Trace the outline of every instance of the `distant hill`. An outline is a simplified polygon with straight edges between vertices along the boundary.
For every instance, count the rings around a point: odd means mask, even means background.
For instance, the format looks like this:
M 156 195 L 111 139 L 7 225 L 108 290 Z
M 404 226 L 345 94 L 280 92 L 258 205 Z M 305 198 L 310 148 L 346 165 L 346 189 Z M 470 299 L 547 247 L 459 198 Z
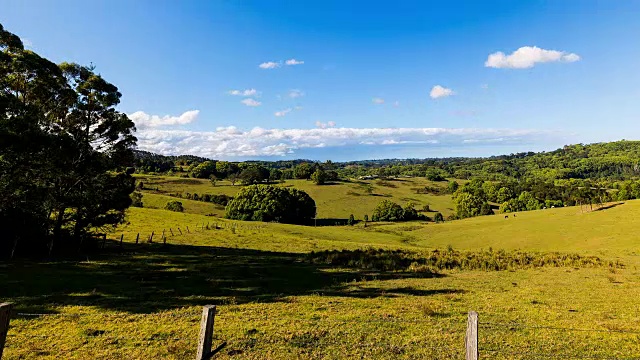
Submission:
M 462 179 L 481 178 L 487 180 L 502 180 L 508 178 L 534 177 L 548 179 L 601 179 L 620 180 L 640 177 L 640 141 L 621 140 L 615 142 L 568 145 L 550 152 L 528 152 L 479 158 L 463 158 L 459 157 L 414 159 L 385 159 L 343 162 L 330 162 L 322 163 L 309 160 L 247 161 L 241 163 L 261 166 L 271 169 L 290 169 L 304 162 L 315 163 L 336 169 L 346 176 L 358 176 L 378 172 L 382 168 L 392 176 L 408 175 L 413 176 L 424 176 L 425 170 L 434 169 L 441 172 L 443 176 Z M 138 150 L 135 153 L 138 167 L 144 167 L 146 171 L 165 172 L 176 166 L 196 164 L 210 159 L 192 155 L 166 156 Z

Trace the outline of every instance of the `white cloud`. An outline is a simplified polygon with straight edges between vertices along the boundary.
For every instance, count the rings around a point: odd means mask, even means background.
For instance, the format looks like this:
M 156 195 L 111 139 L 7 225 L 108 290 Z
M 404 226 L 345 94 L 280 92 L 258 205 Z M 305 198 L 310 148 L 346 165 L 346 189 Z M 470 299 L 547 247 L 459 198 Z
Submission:
M 251 98 L 247 98 L 240 101 L 245 105 L 251 107 L 256 107 L 261 105 L 262 103 Z
M 487 84 L 483 84 L 479 87 L 481 87 L 481 89 L 485 90 L 489 89 L 489 85 Z
M 384 99 L 380 98 L 373 98 L 372 101 L 375 104 L 384 104 Z
M 574 53 L 568 53 L 563 51 L 549 50 L 542 49 L 535 46 L 525 46 L 519 48 L 510 55 L 506 55 L 502 52 L 497 52 L 489 55 L 485 63 L 485 67 L 498 68 L 504 68 L 519 69 L 530 68 L 534 66 L 538 63 L 557 62 L 575 62 L 580 60 L 580 56 Z
M 293 58 L 288 60 L 287 61 L 286 59 L 285 64 L 290 66 L 293 65 L 299 65 L 304 64 L 304 61 L 300 61 Z
M 187 124 L 195 121 L 199 114 L 199 110 L 189 110 L 178 116 L 172 116 L 168 115 L 162 116 L 154 115 L 150 115 L 142 111 L 138 111 L 128 115 L 128 116 L 135 124 L 137 128 L 154 127 L 181 125 Z
M 260 63 L 259 68 L 264 69 L 273 69 L 277 68 L 281 66 L 281 63 L 279 62 L 270 62 L 272 61 L 268 62 Z
M 316 121 L 315 124 L 315 126 L 322 129 L 331 128 L 335 127 L 336 125 L 337 124 L 333 121 L 330 121 L 326 123 L 320 122 L 321 121 Z
M 395 101 L 393 104 L 394 107 L 399 107 L 400 106 L 400 102 L 399 101 Z
M 259 94 L 259 92 L 255 89 L 251 88 L 253 89 L 239 90 L 230 90 L 228 93 L 228 94 L 236 96 L 242 96 L 246 97 L 253 96 L 258 96 Z
M 430 94 L 431 99 L 436 99 L 444 97 L 447 97 L 455 94 L 453 90 L 444 87 L 440 85 L 436 85 L 431 89 Z
M 301 90 L 295 89 L 293 89 L 289 91 L 288 96 L 291 98 L 296 98 L 301 97 L 305 95 Z
M 550 137 L 551 133 L 532 130 L 499 129 L 447 128 L 338 128 L 334 122 L 316 122 L 316 128 L 308 129 L 266 129 L 258 127 L 248 130 L 243 130 L 233 127 L 220 127 L 214 131 L 200 132 L 194 131 L 147 128 L 137 131 L 139 149 L 167 155 L 190 154 L 213 158 L 227 158 L 240 157 L 249 158 L 295 154 L 299 149 L 372 145 L 385 146 L 410 146 L 414 145 L 447 147 L 478 146 L 495 143 L 507 145 L 538 143 Z
M 288 108 L 283 110 L 275 112 L 274 115 L 277 117 L 281 117 L 285 116 L 290 112 L 293 110 L 290 108 Z

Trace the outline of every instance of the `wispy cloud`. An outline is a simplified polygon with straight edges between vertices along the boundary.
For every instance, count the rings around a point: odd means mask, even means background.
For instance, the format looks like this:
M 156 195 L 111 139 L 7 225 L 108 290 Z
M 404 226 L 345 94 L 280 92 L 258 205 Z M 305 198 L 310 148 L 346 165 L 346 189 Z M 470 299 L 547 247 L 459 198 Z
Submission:
M 485 67 L 498 68 L 523 69 L 530 68 L 539 63 L 556 62 L 563 62 L 568 63 L 575 62 L 580 60 L 580 56 L 574 53 L 570 53 L 563 51 L 551 50 L 547 50 L 534 46 L 525 46 L 519 48 L 510 55 L 506 55 L 502 52 L 496 52 L 489 55 L 485 63 Z
M 178 116 L 164 115 L 165 116 L 151 115 L 142 111 L 138 111 L 128 115 L 129 118 L 135 123 L 136 127 L 140 129 L 150 127 L 156 127 L 180 125 L 188 124 L 196 120 L 199 114 L 199 110 L 189 110 Z
M 372 102 L 375 104 L 384 104 L 385 100 L 384 99 L 375 97 L 375 98 L 372 99 Z
M 259 68 L 264 69 L 273 69 L 277 68 L 281 66 L 281 63 L 279 62 L 274 62 L 270 61 L 268 62 L 260 63 Z
M 297 98 L 301 97 L 305 95 L 301 90 L 295 89 L 293 89 L 288 92 L 288 97 L 293 98 Z
M 247 98 L 240 101 L 245 105 L 251 107 L 256 107 L 261 105 L 262 103 L 251 98 Z
M 324 123 L 320 121 L 316 121 L 315 124 L 315 126 L 322 129 L 331 128 L 335 127 L 336 125 L 337 124 L 333 121 L 329 121 L 326 123 Z
M 277 117 L 283 117 L 285 116 L 292 111 L 292 108 L 288 108 L 283 110 L 275 112 L 274 115 Z
M 431 99 L 436 99 L 450 96 L 455 94 L 453 90 L 448 88 L 446 88 L 440 85 L 436 85 L 431 89 L 430 94 Z
M 285 61 L 285 64 L 290 66 L 295 65 L 299 65 L 304 64 L 304 61 L 297 60 L 293 58 Z
M 333 122 L 317 122 L 314 129 L 266 129 L 258 127 L 248 130 L 242 130 L 232 126 L 219 128 L 213 131 L 204 132 L 148 128 L 137 131 L 138 145 L 140 149 L 163 154 L 191 154 L 213 158 L 285 156 L 306 148 L 370 146 L 375 145 L 381 146 L 421 144 L 421 146 L 453 147 L 468 146 L 477 146 L 481 144 L 521 145 L 531 143 L 539 143 L 552 137 L 552 133 L 533 130 L 503 129 L 443 128 L 337 128 Z
M 228 91 L 228 94 L 236 96 L 242 96 L 246 97 L 253 96 L 258 96 L 259 94 L 259 92 L 255 89 L 251 88 L 253 89 L 239 90 L 232 90 Z

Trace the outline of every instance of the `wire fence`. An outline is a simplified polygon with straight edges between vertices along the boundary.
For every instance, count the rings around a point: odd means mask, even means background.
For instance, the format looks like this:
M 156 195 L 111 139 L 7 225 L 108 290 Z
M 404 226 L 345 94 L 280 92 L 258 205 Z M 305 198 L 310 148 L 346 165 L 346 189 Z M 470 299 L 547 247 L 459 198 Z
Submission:
M 640 359 L 640 329 L 594 329 L 510 322 L 478 321 L 473 325 L 466 324 L 466 338 L 464 318 L 436 319 L 429 317 L 422 318 L 380 317 L 344 317 L 246 316 L 241 312 L 222 312 L 215 316 L 216 331 L 212 338 L 228 350 L 215 356 L 259 357 L 266 348 L 302 350 L 304 354 L 330 358 L 352 357 L 359 355 L 371 358 L 404 358 L 408 359 L 431 358 L 445 359 L 452 358 L 479 359 Z M 24 340 L 32 339 L 28 347 L 31 351 L 48 342 L 79 342 L 75 352 L 90 351 L 84 344 L 102 343 L 106 351 L 142 350 L 153 347 L 175 347 L 177 343 L 181 349 L 193 349 L 198 339 L 196 327 L 187 324 L 202 320 L 199 313 L 164 313 L 142 314 L 118 313 L 56 313 L 12 312 L 10 318 L 24 320 L 19 325 L 9 327 L 5 346 L 10 355 L 15 351 L 24 350 Z M 168 325 L 185 321 L 191 331 L 143 334 L 137 333 L 115 334 L 110 330 L 73 331 L 75 323 L 86 319 L 91 323 L 103 323 L 111 319 L 115 324 L 127 319 L 131 324 L 143 319 L 159 326 L 164 318 Z M 33 329 L 47 330 L 40 322 L 61 321 L 68 325 L 65 333 L 41 333 Z M 615 347 L 604 340 L 613 335 L 628 337 L 626 346 Z M 516 344 L 508 344 L 500 331 L 525 332 L 522 336 L 514 337 Z M 469 336 L 475 332 L 477 346 L 474 351 L 469 350 Z M 574 335 L 581 334 L 597 334 L 595 341 Z M 57 347 L 48 345 L 41 351 L 55 352 Z M 244 331 L 230 329 L 231 325 L 237 328 L 240 322 Z M 265 332 L 262 327 L 265 324 L 275 325 Z M 437 332 L 426 333 L 422 331 L 437 327 Z M 359 337 L 354 335 L 354 331 L 364 330 Z M 366 329 L 376 329 L 366 334 Z M 369 324 L 383 327 L 373 328 Z M 281 322 L 290 325 L 282 327 Z M 616 338 L 614 343 L 622 341 Z

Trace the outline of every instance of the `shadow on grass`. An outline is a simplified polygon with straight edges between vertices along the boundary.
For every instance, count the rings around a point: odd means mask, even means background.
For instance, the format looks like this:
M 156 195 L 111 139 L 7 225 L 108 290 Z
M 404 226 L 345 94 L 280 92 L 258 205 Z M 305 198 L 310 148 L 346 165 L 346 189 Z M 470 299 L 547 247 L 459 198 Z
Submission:
M 145 313 L 188 306 L 211 304 L 239 304 L 251 302 L 266 303 L 286 300 L 287 296 L 318 294 L 363 298 L 399 295 L 430 296 L 440 292 L 451 293 L 459 290 L 421 290 L 410 288 L 387 289 L 374 287 L 359 287 L 350 282 L 354 280 L 381 280 L 440 276 L 434 274 L 379 272 L 354 269 L 338 269 L 325 265 L 306 262 L 300 254 L 202 246 L 146 244 L 137 246 L 129 244 L 122 253 L 115 251 L 81 260 L 67 260 L 51 262 L 19 261 L 0 265 L 0 300 L 11 300 L 19 312 L 55 312 L 51 309 L 56 306 L 93 306 L 111 310 L 135 313 Z

